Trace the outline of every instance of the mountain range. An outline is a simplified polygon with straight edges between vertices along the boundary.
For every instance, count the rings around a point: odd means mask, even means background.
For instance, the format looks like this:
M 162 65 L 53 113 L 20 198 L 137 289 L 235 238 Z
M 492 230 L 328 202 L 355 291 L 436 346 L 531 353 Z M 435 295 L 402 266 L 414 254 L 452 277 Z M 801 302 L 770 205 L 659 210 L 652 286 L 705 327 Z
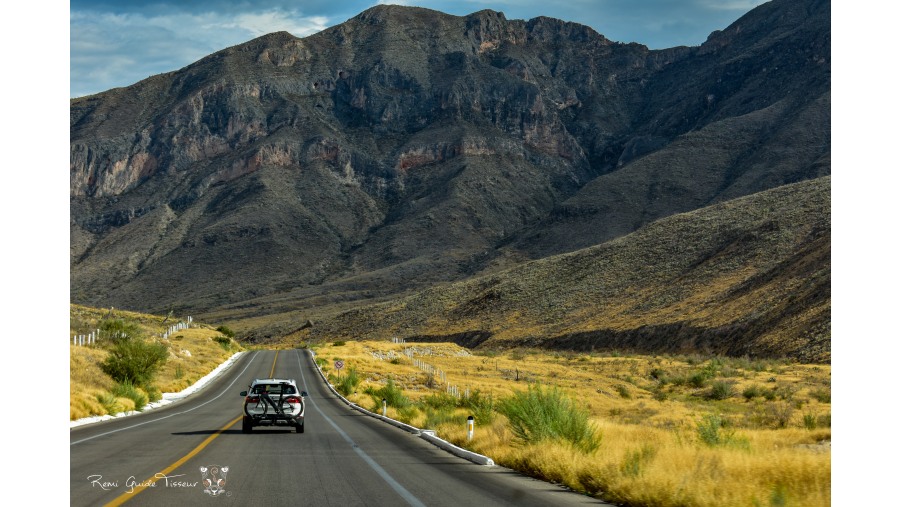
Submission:
M 175 72 L 154 76 L 130 86 L 70 100 L 70 176 L 71 302 L 188 315 L 230 321 L 249 340 L 268 341 L 294 333 L 321 336 L 324 329 L 358 329 L 351 316 L 446 288 L 469 287 L 563 259 L 584 259 L 586 270 L 593 251 L 644 244 L 660 263 L 682 271 L 691 257 L 676 236 L 657 232 L 655 247 L 634 240 L 660 230 L 663 219 L 721 223 L 729 202 L 741 202 L 758 221 L 735 220 L 727 235 L 734 251 L 706 244 L 709 255 L 739 258 L 772 234 L 779 239 L 771 258 L 787 265 L 746 268 L 748 294 L 796 273 L 799 254 L 815 277 L 815 297 L 801 297 L 795 308 L 732 305 L 734 320 L 704 321 L 685 306 L 661 319 L 575 320 L 578 305 L 569 300 L 555 316 L 572 324 L 502 331 L 476 312 L 452 320 L 434 307 L 448 332 L 436 334 L 434 326 L 377 327 L 385 333 L 472 336 L 548 346 L 568 336 L 570 347 L 610 345 L 620 339 L 630 347 L 686 350 L 695 334 L 707 349 L 732 353 L 786 354 L 823 361 L 830 357 L 830 177 L 830 1 L 773 0 L 754 9 L 698 46 L 651 50 L 641 44 L 613 42 L 584 25 L 544 17 L 517 21 L 488 10 L 459 17 L 423 8 L 381 5 L 305 39 L 279 31 L 218 52 Z M 786 222 L 805 191 L 818 196 L 803 228 Z M 731 325 L 745 309 L 743 333 L 695 332 L 695 327 Z M 792 333 L 773 329 L 799 315 L 817 315 Z M 667 285 L 680 278 L 657 277 L 649 257 L 646 266 L 627 266 Z M 523 310 L 541 302 L 539 292 L 518 301 Z M 644 298 L 655 299 L 653 285 L 639 286 Z M 597 338 L 613 329 L 617 338 Z M 562 278 L 563 287 L 582 282 Z M 701 283 L 692 276 L 685 287 Z

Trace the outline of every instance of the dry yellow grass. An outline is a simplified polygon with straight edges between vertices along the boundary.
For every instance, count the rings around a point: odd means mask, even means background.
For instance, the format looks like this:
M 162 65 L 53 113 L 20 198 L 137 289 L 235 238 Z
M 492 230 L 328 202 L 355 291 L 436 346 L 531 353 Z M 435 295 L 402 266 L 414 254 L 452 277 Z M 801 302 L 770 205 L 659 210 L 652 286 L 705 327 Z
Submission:
M 831 503 L 830 402 L 830 366 L 706 358 L 629 356 L 619 357 L 512 350 L 494 355 L 475 355 L 453 344 L 401 344 L 351 341 L 341 346 L 325 344 L 314 348 L 325 372 L 334 374 L 333 360 L 345 360 L 344 375 L 353 367 L 364 380 L 350 399 L 369 409 L 377 405 L 365 388 L 379 388 L 390 378 L 413 401 L 446 390 L 447 383 L 501 399 L 526 388 L 528 381 L 557 386 L 590 412 L 591 420 L 603 437 L 596 453 L 584 453 L 565 443 L 518 444 L 501 414 L 489 424 L 476 423 L 475 439 L 468 441 L 464 420 L 468 413 L 457 408 L 456 419 L 433 426 L 442 438 L 493 458 L 497 463 L 543 479 L 565 484 L 572 489 L 624 504 L 656 506 L 737 506 L 770 505 L 827 506 Z M 726 421 L 719 446 L 702 443 L 697 424 L 714 413 Z M 389 408 L 388 415 L 422 428 L 427 420 L 423 410 Z M 415 358 L 445 373 L 447 382 L 429 389 L 431 378 L 403 352 L 415 348 Z M 733 382 L 731 395 L 722 400 L 711 399 L 711 382 Z M 705 370 L 715 372 L 703 388 L 690 384 L 690 376 Z M 741 394 L 754 385 L 762 393 L 749 399 Z
M 150 340 L 155 340 L 165 344 L 169 351 L 168 359 L 156 376 L 154 385 L 161 392 L 178 392 L 188 387 L 213 370 L 241 348 L 239 344 L 232 340 L 224 345 L 215 339 L 222 341 L 222 334 L 206 324 L 193 323 L 193 327 L 178 332 L 165 340 L 158 337 L 168 326 L 178 321 L 170 319 L 166 322 L 164 317 L 117 310 L 97 309 L 75 305 L 71 305 L 70 314 L 72 333 L 83 333 L 96 328 L 103 318 L 121 319 L 138 324 Z M 113 396 L 111 392 L 115 385 L 114 381 L 102 371 L 99 365 L 107 357 L 108 353 L 101 342 L 98 346 L 70 346 L 70 419 L 74 420 L 86 417 L 113 414 L 118 412 L 134 410 L 136 404 L 131 399 Z

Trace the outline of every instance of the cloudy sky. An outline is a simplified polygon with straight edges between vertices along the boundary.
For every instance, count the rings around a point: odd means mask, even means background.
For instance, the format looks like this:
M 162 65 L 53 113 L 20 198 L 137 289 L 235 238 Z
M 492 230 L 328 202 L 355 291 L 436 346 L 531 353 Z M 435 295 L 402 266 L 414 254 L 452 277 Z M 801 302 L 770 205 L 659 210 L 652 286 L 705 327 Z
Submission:
M 508 19 L 529 19 L 542 15 L 585 24 L 614 41 L 643 43 L 652 49 L 701 44 L 712 31 L 724 28 L 764 0 L 555 0 L 327 0 L 275 0 L 263 1 L 231 0 L 159 0 L 137 1 L 107 0 L 70 0 L 70 97 L 77 97 L 132 84 L 149 76 L 179 69 L 211 53 L 271 32 L 285 30 L 300 38 L 345 21 L 376 4 L 387 3 L 425 7 L 456 15 L 464 15 L 484 9 L 503 11 Z

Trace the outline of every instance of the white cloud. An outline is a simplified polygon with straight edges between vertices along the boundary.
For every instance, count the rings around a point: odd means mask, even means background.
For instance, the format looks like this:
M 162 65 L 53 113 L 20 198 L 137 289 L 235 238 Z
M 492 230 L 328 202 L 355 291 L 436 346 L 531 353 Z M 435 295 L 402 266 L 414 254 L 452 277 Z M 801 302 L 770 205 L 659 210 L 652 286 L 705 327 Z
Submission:
M 302 37 L 316 33 L 328 27 L 329 18 L 322 16 L 315 16 L 305 17 L 293 11 L 287 12 L 273 10 L 264 12 L 239 14 L 231 18 L 226 18 L 221 26 L 227 28 L 240 28 L 255 36 L 259 36 L 278 31 L 286 31 L 298 37 Z
M 746 12 L 757 6 L 767 2 L 768 0 L 700 0 L 700 5 L 711 10 L 741 11 Z
M 178 12 L 162 15 L 135 13 L 118 14 L 102 12 L 72 11 L 70 15 L 70 96 L 76 97 L 117 87 L 130 85 L 155 74 L 177 70 L 212 53 L 272 32 L 285 31 L 301 38 L 328 28 L 329 18 L 325 16 L 305 16 L 293 10 L 269 10 L 255 13 L 206 12 L 202 13 Z

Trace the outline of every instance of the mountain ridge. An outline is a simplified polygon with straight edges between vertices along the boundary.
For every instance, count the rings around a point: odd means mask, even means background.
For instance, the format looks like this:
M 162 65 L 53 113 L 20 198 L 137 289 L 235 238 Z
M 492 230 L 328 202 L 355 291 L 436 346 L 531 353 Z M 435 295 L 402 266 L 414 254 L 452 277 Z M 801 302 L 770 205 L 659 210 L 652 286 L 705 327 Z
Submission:
M 385 299 L 616 239 L 664 217 L 830 173 L 830 2 L 815 0 L 776 0 L 758 7 L 699 46 L 651 51 L 641 44 L 612 42 L 584 25 L 547 18 L 512 20 L 493 10 L 456 17 L 426 9 L 385 6 L 372 8 L 345 22 L 303 39 L 277 32 L 214 53 L 178 71 L 151 77 L 131 86 L 71 101 L 70 217 L 72 302 L 149 311 L 185 310 L 197 315 L 236 315 L 262 340 L 273 339 L 306 311 L 327 313 L 358 304 Z M 288 322 L 263 322 L 288 311 Z

